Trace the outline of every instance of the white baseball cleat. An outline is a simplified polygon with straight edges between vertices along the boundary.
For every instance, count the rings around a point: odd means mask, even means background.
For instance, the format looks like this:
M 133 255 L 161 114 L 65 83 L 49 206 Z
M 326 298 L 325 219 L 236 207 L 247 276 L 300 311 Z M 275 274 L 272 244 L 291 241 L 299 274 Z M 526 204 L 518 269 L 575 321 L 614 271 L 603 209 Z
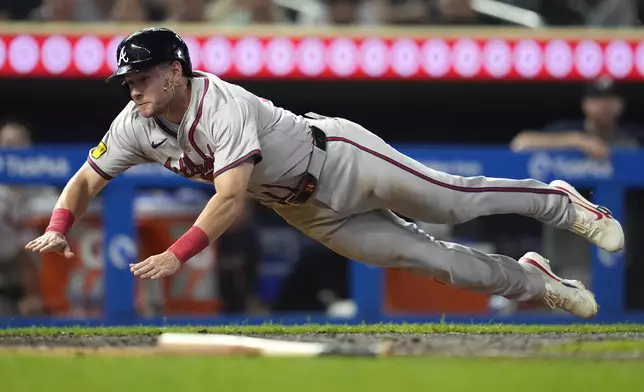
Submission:
M 609 252 L 618 252 L 624 247 L 625 239 L 623 230 L 621 224 L 614 218 L 609 210 L 605 207 L 597 205 L 591 203 L 577 192 L 574 187 L 562 180 L 554 180 L 549 185 L 568 194 L 575 208 L 575 220 L 570 230 L 575 233 L 584 237 L 597 246 Z
M 561 309 L 581 318 L 591 318 L 597 314 L 599 308 L 591 291 L 587 290 L 581 282 L 576 280 L 568 280 L 562 279 L 555 275 L 550 268 L 549 261 L 536 252 L 528 252 L 519 260 L 519 264 L 528 271 L 533 271 L 543 273 L 546 286 L 546 292 L 542 299 L 547 305 L 553 309 Z

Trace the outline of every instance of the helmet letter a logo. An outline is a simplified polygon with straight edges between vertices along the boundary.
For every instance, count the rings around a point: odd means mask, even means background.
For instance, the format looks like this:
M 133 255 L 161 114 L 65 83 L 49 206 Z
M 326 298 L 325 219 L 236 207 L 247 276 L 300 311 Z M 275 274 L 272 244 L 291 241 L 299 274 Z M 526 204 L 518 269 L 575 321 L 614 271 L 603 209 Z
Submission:
M 118 64 L 119 66 L 123 64 L 121 63 L 127 63 L 129 60 L 127 56 L 126 57 L 125 47 L 122 47 L 119 55 Z

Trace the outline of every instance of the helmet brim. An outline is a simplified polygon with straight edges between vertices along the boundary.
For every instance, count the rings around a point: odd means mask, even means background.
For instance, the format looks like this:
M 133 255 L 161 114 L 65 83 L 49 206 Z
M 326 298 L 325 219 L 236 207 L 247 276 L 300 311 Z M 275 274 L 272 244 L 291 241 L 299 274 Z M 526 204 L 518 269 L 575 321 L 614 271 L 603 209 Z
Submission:
M 107 78 L 106 77 L 106 82 L 109 83 L 116 81 L 121 81 L 124 75 L 140 72 L 151 68 L 160 62 L 152 59 L 143 60 L 119 66 L 115 72 Z
M 130 74 L 137 73 L 143 70 L 148 69 L 153 66 L 152 64 L 142 63 L 131 64 L 125 65 L 118 67 L 116 71 L 104 80 L 107 83 L 122 82 L 125 75 Z M 199 76 L 191 70 L 183 74 L 187 77 L 196 77 Z
M 106 83 L 111 83 L 122 80 L 124 75 L 134 73 L 136 73 L 140 71 L 139 69 L 131 65 L 125 65 L 118 68 L 117 69 L 114 73 L 105 79 Z

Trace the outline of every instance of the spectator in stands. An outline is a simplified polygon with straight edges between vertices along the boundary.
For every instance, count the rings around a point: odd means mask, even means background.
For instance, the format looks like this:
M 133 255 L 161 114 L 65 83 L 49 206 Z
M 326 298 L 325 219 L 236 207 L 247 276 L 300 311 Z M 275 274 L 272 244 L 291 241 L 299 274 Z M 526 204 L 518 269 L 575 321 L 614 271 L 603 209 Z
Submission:
M 384 0 L 385 6 L 387 9 L 383 13 L 386 17 L 387 22 L 391 24 L 425 24 L 429 23 L 431 10 L 429 0 Z
M 174 22 L 201 22 L 206 20 L 206 6 L 208 2 L 207 0 L 167 0 L 166 3 L 167 7 L 166 10 L 167 20 Z M 219 0 L 215 0 L 217 3 Z
M 450 24 L 464 25 L 479 24 L 479 18 L 477 13 L 473 9 L 471 5 L 471 0 L 436 0 L 434 4 L 436 12 L 433 13 L 434 17 L 433 23 Z
M 290 24 L 291 20 L 288 16 L 286 9 L 276 4 L 271 0 L 214 0 L 207 5 L 205 13 L 207 20 L 227 25 L 275 24 Z
M 115 0 L 112 8 L 110 12 L 110 20 L 118 22 L 139 22 L 149 20 L 148 10 L 144 5 L 142 0 Z
M 612 148 L 639 148 L 640 144 L 638 138 L 642 132 L 640 127 L 620 121 L 625 105 L 614 82 L 609 78 L 601 78 L 587 84 L 581 104 L 583 118 L 558 121 L 548 125 L 541 131 L 527 130 L 517 135 L 511 143 L 511 148 L 515 151 L 546 149 L 576 149 L 595 159 L 606 159 Z M 551 264 L 556 274 L 587 282 L 591 279 L 589 264 L 591 248 L 587 244 L 568 232 L 547 227 L 543 229 L 542 252 L 553 257 Z M 583 196 L 592 199 L 589 189 L 578 189 Z
M 322 0 L 323 7 L 314 12 L 306 13 L 300 13 L 297 19 L 298 24 L 311 25 L 376 25 L 385 24 L 387 19 L 386 15 L 389 9 L 389 5 L 387 1 L 377 0 Z
M 22 226 L 29 212 L 27 205 L 30 196 L 39 191 L 34 188 L 30 189 L 1 185 L 0 190 L 0 316 L 35 315 L 40 314 L 43 310 L 38 278 L 38 271 L 34 256 L 24 250 L 24 244 L 26 240 L 34 235 Z M 7 123 L 0 130 L 0 148 L 24 148 L 31 145 L 30 135 L 28 130 L 19 123 Z
M 105 20 L 107 16 L 105 13 L 108 8 L 98 5 L 105 4 L 105 0 L 42 0 L 41 5 L 33 10 L 30 14 L 30 19 L 47 22 L 58 22 L 69 21 L 88 22 Z
M 27 128 L 22 124 L 15 122 L 6 122 L 0 129 L 0 148 L 23 148 L 31 146 L 31 135 Z
M 0 20 L 9 20 L 7 19 L 19 20 L 27 18 L 28 14 L 41 3 L 41 0 L 2 0 L 0 3 Z
M 611 148 L 638 148 L 641 143 L 641 138 L 644 133 L 643 129 L 639 126 L 622 122 L 621 118 L 625 105 L 613 81 L 608 78 L 602 78 L 589 84 L 586 89 L 586 93 L 582 100 L 583 118 L 558 121 L 548 125 L 542 131 L 527 130 L 518 134 L 511 143 L 511 148 L 515 151 L 538 149 L 577 149 L 594 158 L 601 159 L 605 158 L 609 155 Z
M 107 20 L 111 14 L 113 8 L 117 0 L 80 0 L 82 1 L 89 2 L 91 6 L 92 11 L 96 16 L 96 20 L 99 21 Z

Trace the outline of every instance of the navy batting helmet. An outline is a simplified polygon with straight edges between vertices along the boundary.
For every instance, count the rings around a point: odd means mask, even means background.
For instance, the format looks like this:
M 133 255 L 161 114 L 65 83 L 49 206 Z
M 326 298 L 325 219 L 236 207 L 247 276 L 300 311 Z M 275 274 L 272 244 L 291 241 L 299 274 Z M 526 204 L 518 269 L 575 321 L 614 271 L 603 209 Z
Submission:
M 192 69 L 192 65 L 188 48 L 185 42 L 174 32 L 165 28 L 146 28 L 135 32 L 123 39 L 117 48 L 116 55 L 118 69 L 105 80 L 109 83 L 116 80 L 121 80 L 123 75 L 134 73 L 147 69 L 159 64 L 170 61 L 179 61 L 183 67 L 183 74 L 188 77 L 193 76 Z

